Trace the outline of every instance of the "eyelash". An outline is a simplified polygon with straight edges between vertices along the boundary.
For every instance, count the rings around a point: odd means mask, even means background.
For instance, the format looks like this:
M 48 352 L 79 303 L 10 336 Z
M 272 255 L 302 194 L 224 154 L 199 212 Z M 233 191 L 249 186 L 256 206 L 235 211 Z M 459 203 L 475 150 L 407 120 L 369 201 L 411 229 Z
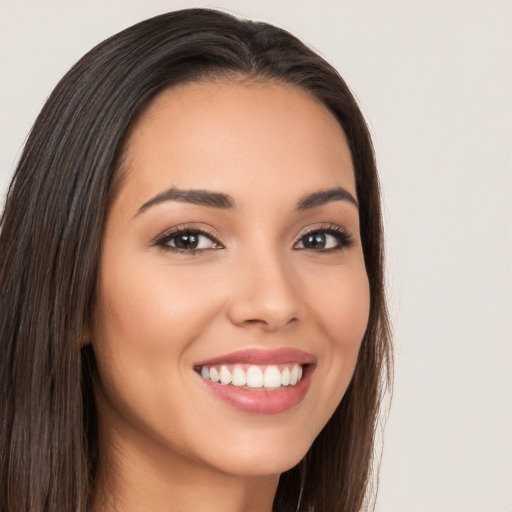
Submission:
M 223 249 L 222 244 L 217 239 L 214 233 L 202 228 L 188 227 L 178 227 L 170 230 L 164 233 L 155 240 L 153 245 L 167 251 L 184 254 L 195 254 L 206 250 L 219 249 Z M 307 250 L 315 252 L 332 252 L 341 251 L 349 248 L 353 246 L 355 242 L 352 236 L 339 226 L 335 225 L 330 225 L 325 227 L 320 227 L 312 229 L 300 235 L 299 239 L 293 246 L 294 250 Z M 187 235 L 208 238 L 214 246 L 206 248 L 195 248 L 189 249 L 176 247 L 168 244 L 173 240 L 180 236 Z M 336 239 L 336 246 L 327 249 L 323 248 L 318 249 L 303 247 L 296 247 L 300 243 L 304 244 L 305 239 L 315 235 L 330 235 Z

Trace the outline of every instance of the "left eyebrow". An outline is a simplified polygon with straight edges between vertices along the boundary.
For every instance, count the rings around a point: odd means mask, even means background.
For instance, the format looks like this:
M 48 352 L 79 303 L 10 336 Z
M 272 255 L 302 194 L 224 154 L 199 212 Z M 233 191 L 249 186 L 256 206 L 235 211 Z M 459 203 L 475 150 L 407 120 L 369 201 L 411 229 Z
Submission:
M 306 210 L 322 206 L 333 201 L 347 201 L 358 207 L 358 203 L 352 194 L 342 187 L 338 187 L 313 193 L 302 198 L 296 205 L 296 210 Z

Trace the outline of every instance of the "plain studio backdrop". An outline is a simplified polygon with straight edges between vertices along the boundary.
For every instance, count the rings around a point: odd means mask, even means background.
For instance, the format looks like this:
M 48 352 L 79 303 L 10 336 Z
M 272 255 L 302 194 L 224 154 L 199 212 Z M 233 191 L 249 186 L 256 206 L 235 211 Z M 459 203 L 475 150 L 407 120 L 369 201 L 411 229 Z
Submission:
M 512 150 L 512 2 L 506 0 L 454 1 L 290 1 L 213 0 L 209 2 L 158 0 L 47 1 L 0 0 L 0 191 L 3 197 L 27 134 L 46 97 L 69 67 L 97 42 L 138 21 L 169 10 L 197 6 L 216 7 L 284 27 L 313 47 L 338 69 L 356 95 L 371 126 L 382 180 L 387 238 L 388 284 L 396 347 L 396 380 L 391 410 L 384 438 L 384 449 L 377 512 L 512 512 Z

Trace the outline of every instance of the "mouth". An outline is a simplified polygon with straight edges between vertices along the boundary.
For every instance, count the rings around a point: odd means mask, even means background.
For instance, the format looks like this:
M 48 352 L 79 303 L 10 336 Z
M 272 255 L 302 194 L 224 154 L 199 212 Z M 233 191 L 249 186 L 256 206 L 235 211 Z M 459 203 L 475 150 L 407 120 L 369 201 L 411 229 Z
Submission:
M 316 365 L 316 358 L 311 354 L 293 349 L 281 349 L 272 351 L 264 350 L 249 350 L 237 352 L 194 364 L 194 369 L 204 384 L 215 396 L 236 409 L 255 414 L 275 414 L 286 411 L 299 404 L 304 398 L 309 388 L 312 374 Z

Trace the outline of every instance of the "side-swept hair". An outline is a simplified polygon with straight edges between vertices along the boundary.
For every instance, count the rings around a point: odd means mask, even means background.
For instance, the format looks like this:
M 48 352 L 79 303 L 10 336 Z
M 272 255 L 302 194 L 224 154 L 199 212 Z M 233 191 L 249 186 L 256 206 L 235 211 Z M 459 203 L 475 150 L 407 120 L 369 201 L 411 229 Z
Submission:
M 274 511 L 356 512 L 366 503 L 374 458 L 375 431 L 383 393 L 390 378 L 391 350 L 383 282 L 383 242 L 378 180 L 370 135 L 357 103 L 339 74 L 319 56 L 288 32 L 264 23 L 241 20 L 221 12 L 203 9 L 190 9 L 160 15 L 137 24 L 104 41 L 88 53 L 65 75 L 52 93 L 33 126 L 10 187 L 0 226 L 0 509 L 6 512 L 86 512 L 94 489 L 99 449 L 92 382 L 95 370 L 92 348 L 81 349 L 82 334 L 93 310 L 105 212 L 118 179 L 123 140 L 139 114 L 159 92 L 177 84 L 237 75 L 250 80 L 269 80 L 294 85 L 321 101 L 339 122 L 346 135 L 353 160 L 359 208 L 361 237 L 371 296 L 369 321 L 352 380 L 343 400 L 302 461 L 281 476 L 274 504 Z

